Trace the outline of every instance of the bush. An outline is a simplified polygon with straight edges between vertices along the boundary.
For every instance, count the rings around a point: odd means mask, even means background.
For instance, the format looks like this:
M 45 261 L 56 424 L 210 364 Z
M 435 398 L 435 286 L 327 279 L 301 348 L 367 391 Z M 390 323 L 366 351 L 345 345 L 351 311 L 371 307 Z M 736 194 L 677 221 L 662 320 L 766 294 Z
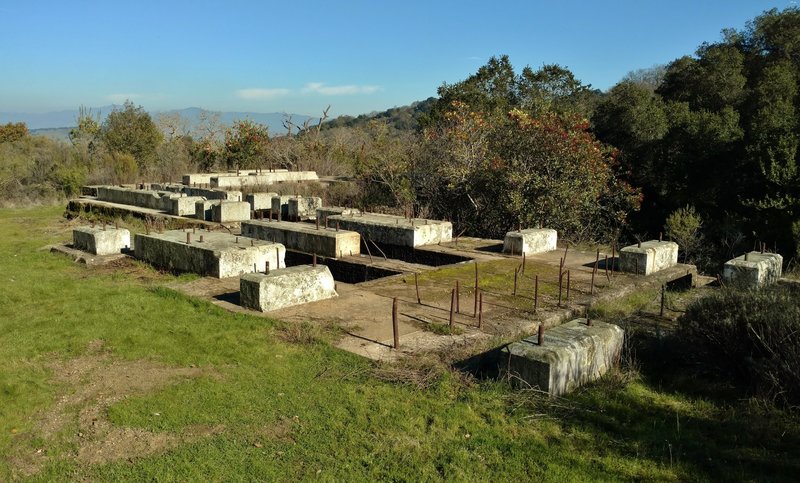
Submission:
M 800 403 L 800 373 L 796 370 L 800 365 L 800 285 L 788 284 L 753 290 L 724 289 L 693 303 L 681 319 L 681 324 L 687 336 L 708 349 L 715 362 L 739 377 L 754 391 L 788 405 Z

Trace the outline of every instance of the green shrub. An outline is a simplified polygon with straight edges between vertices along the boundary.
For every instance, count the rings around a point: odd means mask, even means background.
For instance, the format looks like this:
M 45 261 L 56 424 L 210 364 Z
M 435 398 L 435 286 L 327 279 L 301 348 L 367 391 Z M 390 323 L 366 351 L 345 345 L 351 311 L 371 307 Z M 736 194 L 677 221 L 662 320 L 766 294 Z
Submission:
M 724 289 L 693 303 L 681 319 L 681 323 L 687 337 L 707 348 L 714 362 L 738 375 L 753 391 L 790 405 L 800 403 L 800 373 L 797 369 L 800 365 L 800 285 L 793 284 L 768 287 L 756 290 L 742 290 Z

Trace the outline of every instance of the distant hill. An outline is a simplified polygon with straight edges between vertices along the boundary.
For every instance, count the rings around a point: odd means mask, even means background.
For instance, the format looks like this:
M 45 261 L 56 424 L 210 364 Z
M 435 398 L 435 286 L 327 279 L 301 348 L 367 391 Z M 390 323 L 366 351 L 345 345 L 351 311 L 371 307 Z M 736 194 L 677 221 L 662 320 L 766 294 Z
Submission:
M 31 132 L 46 135 L 54 134 L 43 130 L 55 130 L 68 129 L 76 124 L 79 109 L 42 113 L 26 113 L 0 112 L 0 124 L 5 124 L 11 122 L 25 122 Z M 285 130 L 282 123 L 286 116 L 291 116 L 293 123 L 301 125 L 307 118 L 311 120 L 312 116 L 297 114 L 244 112 L 217 112 L 220 116 L 220 121 L 224 124 L 231 125 L 235 120 L 248 119 L 267 126 L 272 134 L 283 134 Z M 167 114 L 179 113 L 183 117 L 188 120 L 190 129 L 199 121 L 199 116 L 203 109 L 193 107 L 178 110 L 162 111 Z M 122 106 L 109 105 L 90 109 L 92 113 L 100 116 L 101 122 L 114 108 Z M 161 111 L 149 111 L 155 121 Z
M 387 122 L 389 126 L 399 131 L 408 130 L 416 130 L 419 126 L 419 122 L 421 118 L 429 113 L 437 98 L 431 97 L 423 101 L 419 101 L 415 102 L 410 105 L 392 108 L 385 111 L 359 115 L 355 117 L 351 116 L 340 116 L 323 124 L 323 129 L 331 129 L 339 127 L 365 127 L 370 121 L 379 120 Z
M 58 128 L 50 128 L 30 129 L 30 133 L 33 135 L 43 136 L 48 137 L 52 139 L 63 141 L 69 141 L 69 133 L 71 129 L 70 127 L 60 127 Z

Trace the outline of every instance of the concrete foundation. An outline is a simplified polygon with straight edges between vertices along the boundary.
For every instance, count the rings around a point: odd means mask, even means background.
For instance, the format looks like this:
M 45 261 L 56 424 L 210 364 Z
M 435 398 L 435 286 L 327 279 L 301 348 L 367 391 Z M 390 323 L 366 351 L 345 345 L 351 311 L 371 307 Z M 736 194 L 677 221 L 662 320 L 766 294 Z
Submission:
M 222 190 L 189 186 L 171 183 L 161 184 L 154 183 L 150 185 L 152 190 L 163 191 L 169 191 L 175 193 L 181 193 L 189 197 L 201 197 L 212 200 L 242 201 L 242 193 L 239 191 L 234 191 Z
M 336 231 L 334 227 L 326 229 L 322 225 L 318 230 L 314 225 L 303 223 L 269 221 L 264 220 L 242 222 L 241 229 L 244 236 L 283 244 L 286 248 L 330 258 L 339 258 L 343 256 L 360 255 L 360 235 L 355 232 L 343 230 Z
M 213 216 L 212 207 L 219 204 L 222 200 L 201 200 L 196 202 L 195 207 L 195 218 L 206 221 L 212 221 Z
M 274 195 L 271 200 L 271 208 L 273 216 L 282 220 L 288 220 L 288 201 L 293 198 L 296 198 L 296 195 L 282 195 L 284 196 Z
M 293 220 L 314 219 L 316 216 L 316 209 L 322 206 L 322 199 L 319 197 L 300 197 L 298 198 L 292 198 L 288 200 L 288 208 L 287 208 L 289 220 Z
M 628 246 L 621 249 L 619 255 L 619 266 L 621 271 L 631 273 L 645 275 L 649 275 L 656 272 L 676 265 L 678 260 L 678 247 L 677 243 L 669 241 L 663 241 L 651 240 L 653 241 L 642 242 L 641 246 L 637 245 Z
M 110 186 L 97 186 L 96 191 L 98 200 L 121 204 L 130 205 L 162 211 L 169 212 L 171 205 L 170 200 L 184 196 L 183 194 L 166 191 L 161 191 L 143 190 Z
M 568 393 L 591 381 L 598 379 L 610 369 L 618 364 L 624 339 L 624 331 L 616 325 L 594 321 L 592 326 L 586 326 L 586 319 L 577 319 L 545 331 L 543 345 L 539 346 L 536 335 L 511 344 L 503 349 L 503 364 L 510 374 L 517 376 L 529 386 L 548 392 L 552 397 Z
M 272 271 L 268 274 L 254 273 L 243 275 L 240 280 L 240 304 L 244 307 L 265 312 L 282 308 L 337 297 L 334 280 L 327 266 L 321 265 L 314 267 L 306 265 L 287 268 L 283 270 Z
M 532 254 L 541 253 L 557 249 L 557 232 L 553 229 L 534 229 L 536 228 L 509 232 L 505 236 L 503 248 L 503 253 L 513 253 L 518 255 L 523 253 L 528 254 Z
M 86 226 L 73 229 L 73 248 L 97 255 L 105 255 L 118 254 L 125 250 L 129 249 L 131 245 L 130 233 L 127 229 L 110 226 L 97 225 L 94 227 Z
M 435 220 L 415 219 L 410 220 L 400 216 L 366 213 L 357 216 L 336 215 L 328 217 L 328 225 L 334 227 L 338 221 L 341 229 L 355 231 L 361 234 L 364 239 L 380 243 L 412 247 L 448 242 L 452 240 L 452 223 Z
M 292 172 L 271 172 L 236 176 L 232 174 L 215 176 L 210 178 L 210 185 L 214 188 L 238 188 L 248 186 L 266 186 L 282 182 L 315 181 L 319 179 L 315 171 L 294 171 Z
M 360 215 L 361 211 L 355 208 L 341 207 L 324 206 L 317 208 L 316 212 L 317 220 L 318 218 L 322 224 L 328 217 L 337 215 L 350 216 Z
M 219 232 L 210 232 L 174 230 L 162 233 L 135 234 L 135 257 L 158 267 L 179 272 L 189 272 L 219 278 L 227 278 L 257 271 L 265 271 L 268 263 L 270 268 L 285 267 L 285 249 L 283 245 Z M 187 234 L 191 242 L 187 244 Z
M 275 169 L 263 168 L 265 169 L 253 170 L 239 170 L 238 176 L 236 170 L 226 171 L 228 172 L 202 173 L 198 173 L 184 174 L 182 177 L 182 182 L 184 185 L 191 186 L 197 185 L 202 186 L 211 184 L 211 179 L 215 177 L 239 176 L 262 173 L 264 174 L 273 173 L 286 172 L 289 170 L 283 169 Z
M 722 274 L 724 283 L 743 288 L 756 288 L 775 283 L 779 280 L 782 274 L 782 267 L 783 259 L 781 255 L 776 253 L 763 253 L 754 251 L 728 261 L 724 265 Z
M 250 205 L 250 209 L 254 211 L 259 210 L 267 210 L 272 208 L 272 198 L 279 195 L 276 193 L 268 192 L 266 193 L 252 193 L 246 195 L 245 199 Z
M 196 217 L 196 203 L 204 201 L 204 197 L 194 196 L 181 196 L 183 197 L 171 198 L 169 201 L 169 208 L 168 212 L 173 215 L 179 216 Z
M 211 206 L 212 216 L 212 221 L 220 223 L 242 221 L 250 219 L 250 204 L 246 202 L 220 201 Z

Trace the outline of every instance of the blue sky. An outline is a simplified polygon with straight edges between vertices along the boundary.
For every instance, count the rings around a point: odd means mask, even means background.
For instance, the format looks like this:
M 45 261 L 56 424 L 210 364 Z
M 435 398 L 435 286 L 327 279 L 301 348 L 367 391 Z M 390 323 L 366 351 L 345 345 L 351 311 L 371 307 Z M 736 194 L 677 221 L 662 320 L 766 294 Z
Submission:
M 297 113 L 317 115 L 330 103 L 331 115 L 356 114 L 403 105 L 435 95 L 439 85 L 465 79 L 494 55 L 508 54 L 516 68 L 556 63 L 570 68 L 581 80 L 605 91 L 629 71 L 667 62 L 694 51 L 701 42 L 718 40 L 723 27 L 743 28 L 746 21 L 769 9 L 795 5 L 794 1 L 724 0 L 521 2 L 477 1 L 299 1 L 82 1 L 36 1 L 0 0 L 0 111 L 41 112 L 120 103 L 127 98 L 151 111 L 198 106 L 212 110 Z

